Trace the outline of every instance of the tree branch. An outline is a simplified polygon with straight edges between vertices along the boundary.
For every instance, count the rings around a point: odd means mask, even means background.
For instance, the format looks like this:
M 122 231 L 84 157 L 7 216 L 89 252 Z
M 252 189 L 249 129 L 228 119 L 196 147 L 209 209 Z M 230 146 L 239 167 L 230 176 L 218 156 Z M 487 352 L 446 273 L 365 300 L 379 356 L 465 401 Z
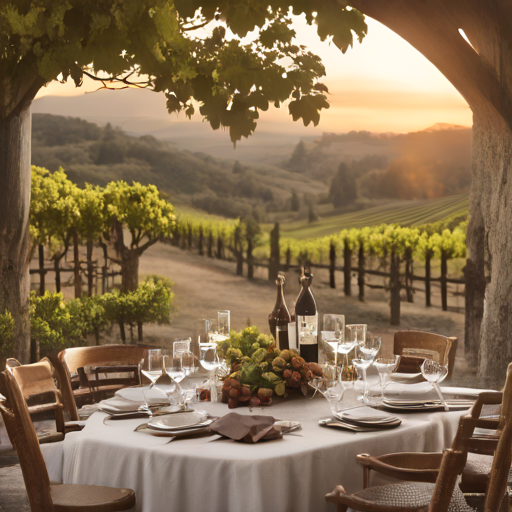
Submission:
M 136 72 L 132 71 L 127 75 L 121 76 L 116 75 L 105 78 L 96 76 L 89 72 L 83 70 L 83 74 L 95 81 L 101 82 L 102 86 L 96 90 L 106 89 L 111 90 L 121 90 L 129 88 L 137 88 L 142 89 L 149 88 L 153 86 L 153 82 L 151 80 L 135 82 L 129 80 L 132 75 Z M 126 85 L 119 87 L 109 87 L 108 83 L 121 83 Z
M 158 238 L 153 238 L 155 239 L 150 239 L 144 244 L 136 249 L 140 256 L 145 250 L 146 250 L 153 245 L 160 239 Z

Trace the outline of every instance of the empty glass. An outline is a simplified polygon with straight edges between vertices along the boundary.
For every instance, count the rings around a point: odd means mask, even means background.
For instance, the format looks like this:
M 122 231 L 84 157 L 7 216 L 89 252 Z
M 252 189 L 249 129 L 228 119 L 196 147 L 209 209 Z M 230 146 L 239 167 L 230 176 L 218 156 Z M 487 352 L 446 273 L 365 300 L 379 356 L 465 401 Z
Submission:
M 329 365 L 322 365 L 323 373 L 323 377 L 314 379 L 310 382 L 310 386 L 316 390 L 321 392 L 324 397 L 328 400 L 333 416 L 340 412 L 342 407 L 341 404 L 343 397 L 344 387 L 341 381 L 342 368 L 334 365 Z
M 431 359 L 425 359 L 421 366 L 421 372 L 424 378 L 431 384 L 433 388 L 436 392 L 442 404 L 447 412 L 449 408 L 442 394 L 439 384 L 441 382 L 445 379 L 448 374 L 448 366 L 441 365 L 440 363 Z
M 353 342 L 356 346 L 362 343 L 366 340 L 367 328 L 367 324 L 347 324 L 345 327 L 345 340 Z
M 400 360 L 400 356 L 396 355 L 390 358 L 379 358 L 374 361 L 374 365 L 378 371 L 380 380 L 381 388 L 381 398 L 384 399 L 385 389 L 389 381 L 390 375 L 395 371 L 398 366 Z
M 337 365 L 338 352 L 345 353 L 339 350 L 341 343 L 344 343 L 345 337 L 345 319 L 344 315 L 329 314 L 325 314 L 323 318 L 323 330 L 321 331 L 322 339 L 327 344 L 333 349 L 335 356 L 335 365 Z
M 367 370 L 374 360 L 381 347 L 381 337 L 379 336 L 367 335 L 365 341 L 357 345 L 356 352 L 357 357 L 353 359 L 353 363 L 364 384 L 363 401 L 366 400 L 368 393 Z
M 164 372 L 164 355 L 162 349 L 150 349 L 145 352 L 145 357 L 139 362 L 139 375 L 144 399 L 144 403 L 139 409 L 149 412 L 151 415 L 151 410 L 145 393 L 142 381 L 142 375 L 146 376 L 151 382 L 149 389 L 151 389 L 155 384 L 157 380 Z
M 200 358 L 200 362 L 203 368 L 210 371 L 211 402 L 217 402 L 217 373 L 216 371 L 222 364 L 217 351 L 217 343 L 199 343 Z
M 172 377 L 175 381 L 179 383 L 184 378 L 186 374 L 185 370 L 182 365 L 181 354 L 177 357 L 172 357 L 166 353 L 165 358 L 165 368 L 168 375 Z
M 226 340 L 229 337 L 230 329 L 230 310 L 221 310 L 217 312 L 218 324 L 218 334 L 225 337 Z

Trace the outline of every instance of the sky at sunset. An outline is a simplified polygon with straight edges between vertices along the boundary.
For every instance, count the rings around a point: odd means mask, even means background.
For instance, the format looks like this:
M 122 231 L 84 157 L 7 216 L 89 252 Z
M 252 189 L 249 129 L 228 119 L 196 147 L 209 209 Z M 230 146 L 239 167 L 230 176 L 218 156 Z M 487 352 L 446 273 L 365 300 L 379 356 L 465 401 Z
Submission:
M 368 35 L 362 44 L 358 43 L 344 55 L 333 45 L 319 41 L 314 27 L 309 27 L 300 19 L 294 20 L 299 42 L 321 57 L 327 70 L 327 77 L 322 81 L 329 87 L 331 108 L 322 112 L 320 124 L 317 128 L 304 128 L 297 123 L 293 123 L 286 107 L 278 109 L 271 107 L 267 113 L 261 113 L 259 128 L 269 131 L 280 130 L 293 131 L 304 136 L 322 132 L 346 132 L 352 130 L 367 130 L 375 132 L 406 132 L 424 129 L 436 123 L 448 123 L 468 126 L 472 124 L 471 112 L 462 97 L 435 67 L 405 41 L 388 29 L 372 19 L 367 19 L 369 27 Z M 40 91 L 38 97 L 49 95 L 75 95 L 96 89 L 98 84 L 86 82 L 82 88 L 76 89 L 71 83 L 63 85 L 55 82 Z M 168 123 L 187 122 L 184 116 L 166 116 L 165 111 L 147 107 L 147 118 L 157 117 Z M 135 106 L 128 115 L 137 116 L 145 107 L 142 93 L 141 105 Z

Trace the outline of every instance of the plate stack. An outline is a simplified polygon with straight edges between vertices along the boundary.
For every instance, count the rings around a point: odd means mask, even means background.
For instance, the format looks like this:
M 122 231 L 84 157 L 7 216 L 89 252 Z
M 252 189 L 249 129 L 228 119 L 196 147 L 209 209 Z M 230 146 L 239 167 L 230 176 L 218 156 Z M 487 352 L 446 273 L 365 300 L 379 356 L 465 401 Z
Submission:
M 391 398 L 384 398 L 382 402 L 382 406 L 389 410 L 408 412 L 421 412 L 437 410 L 444 410 L 444 404 L 439 400 L 422 400 Z M 446 400 L 446 404 L 450 410 L 462 410 L 470 408 L 474 404 L 474 400 L 460 399 Z
M 200 433 L 208 431 L 208 427 L 215 420 L 211 419 L 206 411 L 194 411 L 160 416 L 152 418 L 147 425 L 147 429 L 165 435 L 176 437 Z
M 320 420 L 319 424 L 322 426 L 342 429 L 354 432 L 366 432 L 396 428 L 401 424 L 401 420 L 397 417 L 368 407 L 358 407 L 336 414 L 331 418 Z

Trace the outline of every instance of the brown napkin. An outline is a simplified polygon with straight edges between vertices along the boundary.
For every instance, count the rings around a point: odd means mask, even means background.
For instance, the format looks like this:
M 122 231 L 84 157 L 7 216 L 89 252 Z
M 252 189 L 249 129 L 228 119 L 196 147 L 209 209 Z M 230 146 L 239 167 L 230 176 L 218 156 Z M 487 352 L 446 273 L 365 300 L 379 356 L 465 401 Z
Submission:
M 211 424 L 210 429 L 216 433 L 234 440 L 249 443 L 255 443 L 262 440 L 268 440 L 282 438 L 282 432 L 274 427 L 275 418 L 269 416 L 249 415 L 242 415 L 234 412 L 221 417 Z

